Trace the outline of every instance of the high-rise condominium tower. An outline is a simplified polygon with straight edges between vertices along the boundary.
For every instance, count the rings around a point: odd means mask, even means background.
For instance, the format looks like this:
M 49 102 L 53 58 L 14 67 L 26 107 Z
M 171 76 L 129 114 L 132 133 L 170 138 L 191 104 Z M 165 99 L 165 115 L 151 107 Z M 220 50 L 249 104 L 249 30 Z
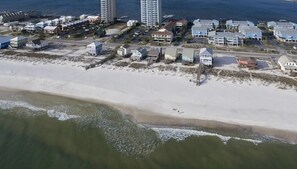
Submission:
M 101 20 L 105 21 L 106 23 L 113 22 L 116 17 L 116 0 L 101 0 Z
M 141 22 L 145 24 L 149 27 L 152 27 L 157 26 L 162 22 L 161 1 L 162 0 L 141 0 Z

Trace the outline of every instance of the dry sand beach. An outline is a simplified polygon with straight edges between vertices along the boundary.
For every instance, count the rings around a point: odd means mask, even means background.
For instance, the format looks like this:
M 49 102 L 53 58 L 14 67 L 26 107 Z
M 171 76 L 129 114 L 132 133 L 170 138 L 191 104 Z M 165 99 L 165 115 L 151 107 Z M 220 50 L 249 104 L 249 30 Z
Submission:
M 7 60 L 2 58 L 0 64 L 0 87 L 4 88 L 37 92 L 41 92 L 75 98 L 94 101 L 110 105 L 133 116 L 138 122 L 164 125 L 171 124 L 182 125 L 223 126 L 231 126 L 236 127 L 240 126 L 251 127 L 256 131 L 279 137 L 297 142 L 297 116 L 296 105 L 297 95 L 295 89 L 280 89 L 275 85 L 270 85 L 266 86 L 259 80 L 251 81 L 237 82 L 210 76 L 205 79 L 203 84 L 199 88 L 192 82 L 195 77 L 191 75 L 172 72 L 162 72 L 155 70 L 136 70 L 129 68 L 121 68 L 108 65 L 104 65 L 87 71 L 81 67 L 67 62 L 60 64 L 45 63 L 39 62 L 38 64 L 28 62 Z

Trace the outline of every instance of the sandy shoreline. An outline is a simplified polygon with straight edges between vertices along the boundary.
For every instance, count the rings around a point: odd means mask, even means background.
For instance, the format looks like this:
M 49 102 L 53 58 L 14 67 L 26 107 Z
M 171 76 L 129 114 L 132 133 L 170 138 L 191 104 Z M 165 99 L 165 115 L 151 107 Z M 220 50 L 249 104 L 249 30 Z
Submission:
M 281 138 L 290 141 L 297 142 L 297 118 L 296 105 L 297 95 L 295 90 L 284 90 L 278 89 L 274 86 L 264 86 L 259 82 L 241 82 L 236 83 L 226 80 L 213 77 L 209 77 L 201 87 L 197 87 L 193 82 L 189 82 L 195 78 L 190 75 L 183 75 L 172 72 L 160 72 L 149 70 L 136 71 L 128 68 L 114 68 L 110 66 L 101 67 L 86 71 L 82 68 L 69 65 L 41 64 L 33 65 L 32 63 L 2 60 L 0 62 L 0 87 L 11 89 L 45 93 L 107 104 L 132 116 L 137 122 L 161 125 L 192 126 L 197 126 L 210 128 L 219 128 L 223 127 L 232 130 L 248 130 Z

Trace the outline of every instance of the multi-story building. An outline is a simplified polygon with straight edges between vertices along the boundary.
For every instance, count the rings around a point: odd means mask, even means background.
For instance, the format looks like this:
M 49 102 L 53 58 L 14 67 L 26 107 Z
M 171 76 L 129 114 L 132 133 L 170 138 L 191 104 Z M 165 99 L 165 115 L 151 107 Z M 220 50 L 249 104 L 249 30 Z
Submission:
M 247 39 L 262 40 L 262 33 L 261 29 L 257 28 L 259 27 L 253 26 L 240 26 L 239 29 L 239 33 L 243 34 L 243 36 L 246 40 Z
M 229 20 L 227 21 L 226 22 L 226 26 L 228 30 L 238 30 L 240 26 L 255 26 L 255 24 L 253 22 L 249 21 L 239 21 Z
M 101 0 L 101 20 L 107 23 L 114 22 L 114 21 L 116 18 L 116 0 Z
M 197 26 L 201 26 L 203 27 L 208 26 L 210 28 L 215 29 L 219 27 L 219 21 L 217 20 L 205 20 L 197 19 L 195 20 L 194 20 L 193 24 Z
M 98 56 L 102 51 L 102 43 L 98 42 L 94 42 L 88 45 L 87 46 L 87 54 L 90 56 Z
M 274 30 L 274 36 L 279 40 L 285 42 L 297 42 L 297 31 L 296 29 L 292 29 L 284 28 L 275 27 Z
M 297 29 L 297 24 L 292 22 L 283 21 L 279 21 L 275 22 L 276 21 L 269 21 L 271 22 L 267 22 L 267 27 L 271 29 L 277 28 L 292 29 Z
M 141 0 L 141 22 L 145 24 L 148 27 L 154 27 L 159 26 L 162 21 L 161 8 L 161 0 Z
M 242 37 L 243 39 L 243 35 L 241 33 L 223 32 L 210 32 L 209 34 L 209 38 L 208 40 L 209 44 L 219 45 L 223 45 L 238 46 L 243 44 Z

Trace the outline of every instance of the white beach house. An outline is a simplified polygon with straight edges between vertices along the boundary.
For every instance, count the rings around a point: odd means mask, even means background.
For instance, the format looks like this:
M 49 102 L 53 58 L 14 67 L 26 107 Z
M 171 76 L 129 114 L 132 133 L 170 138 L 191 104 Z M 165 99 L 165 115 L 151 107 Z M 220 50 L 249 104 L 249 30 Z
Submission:
M 282 71 L 286 73 L 295 72 L 297 72 L 297 63 L 290 58 L 289 56 L 285 55 L 284 55 L 280 57 L 278 61 L 279 66 L 280 66 Z
M 23 36 L 18 36 L 16 37 L 11 39 L 10 42 L 10 46 L 13 48 L 17 48 L 25 46 L 28 40 L 28 38 Z
M 213 50 L 209 48 L 202 48 L 201 50 L 200 48 L 199 55 L 199 59 L 200 63 L 201 63 L 206 66 L 210 66 L 210 68 L 213 64 Z
M 102 43 L 98 42 L 94 42 L 88 45 L 87 46 L 87 54 L 91 56 L 98 56 L 102 51 Z
M 243 34 L 243 38 L 250 39 L 258 40 L 262 40 L 262 33 L 261 29 L 257 28 L 259 27 L 253 26 L 240 26 L 239 29 L 239 33 Z
M 26 42 L 26 47 L 34 50 L 38 50 L 48 47 L 48 42 L 44 40 L 38 39 L 36 39 L 31 41 L 30 40 L 27 44 Z
M 126 44 L 124 45 L 123 45 L 117 50 L 117 54 L 120 56 L 124 56 L 130 53 L 130 46 Z

